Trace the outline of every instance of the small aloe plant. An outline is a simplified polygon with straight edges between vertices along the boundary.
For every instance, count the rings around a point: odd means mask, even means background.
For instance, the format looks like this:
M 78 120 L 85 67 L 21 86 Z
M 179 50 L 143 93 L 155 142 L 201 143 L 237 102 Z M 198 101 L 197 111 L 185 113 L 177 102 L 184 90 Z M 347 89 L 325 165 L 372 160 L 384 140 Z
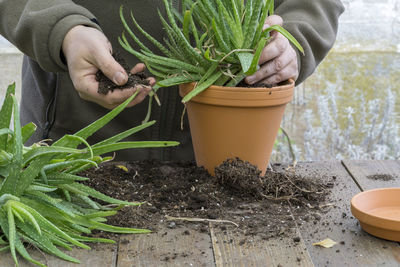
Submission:
M 159 11 L 161 22 L 168 38 L 164 39 L 164 44 L 160 43 L 142 28 L 131 13 L 131 20 L 138 31 L 158 48 L 163 55 L 157 55 L 141 42 L 140 38 L 131 30 L 124 16 L 122 5 L 120 9 L 120 16 L 126 31 L 140 48 L 140 51 L 135 50 L 129 43 L 124 32 L 119 39 L 121 46 L 146 64 L 150 72 L 158 78 L 158 82 L 155 88 L 172 86 L 184 83 L 197 82 L 195 89 L 183 98 L 182 102 L 186 102 L 196 95 L 212 85 L 235 86 L 248 75 L 253 74 L 258 68 L 258 63 L 263 49 L 270 39 L 270 31 L 278 31 L 303 53 L 303 48 L 288 31 L 276 24 L 265 29 L 263 28 L 266 17 L 274 14 L 274 0 L 247 0 L 245 4 L 243 0 L 182 0 L 182 13 L 172 8 L 171 1 L 163 0 L 165 7 L 167 18 L 166 20 Z
M 93 145 L 89 145 L 86 139 L 120 113 L 136 95 L 132 96 L 119 106 L 104 116 L 73 135 L 66 135 L 49 146 L 39 142 L 27 148 L 23 145 L 37 129 L 33 122 L 21 127 L 19 117 L 18 105 L 15 96 L 15 84 L 8 87 L 7 93 L 0 112 L 0 251 L 9 250 L 17 266 L 17 252 L 25 259 L 40 266 L 46 266 L 31 257 L 25 248 L 24 244 L 29 243 L 46 252 L 68 261 L 79 263 L 79 261 L 61 251 L 58 246 L 69 250 L 74 246 L 90 249 L 84 242 L 104 242 L 113 243 L 113 240 L 87 237 L 93 229 L 119 233 L 148 233 L 148 230 L 112 226 L 106 224 L 106 217 L 116 214 L 117 210 L 127 205 L 140 205 L 140 203 L 123 201 L 109 197 L 79 182 L 89 179 L 76 174 L 112 158 L 108 157 L 101 158 L 102 154 L 129 148 L 162 147 L 179 145 L 177 142 L 156 141 L 146 142 L 127 142 L 119 141 L 155 123 L 151 121 L 126 131 Z M 111 205 L 102 205 L 94 199 L 100 200 Z M 78 149 L 78 145 L 83 144 L 84 148 Z

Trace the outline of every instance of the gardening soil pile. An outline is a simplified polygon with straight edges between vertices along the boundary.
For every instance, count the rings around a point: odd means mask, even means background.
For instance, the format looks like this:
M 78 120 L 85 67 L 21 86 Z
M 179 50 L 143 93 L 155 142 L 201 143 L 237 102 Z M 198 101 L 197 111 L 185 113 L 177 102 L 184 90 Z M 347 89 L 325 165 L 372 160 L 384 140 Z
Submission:
M 296 238 L 294 230 L 299 220 L 319 222 L 325 201 L 333 185 L 333 181 L 322 183 L 319 177 L 306 178 L 296 175 L 291 167 L 278 165 L 274 165 L 272 170 L 268 170 L 265 176 L 261 177 L 258 169 L 248 163 L 237 159 L 226 161 L 215 170 L 216 177 L 210 176 L 205 169 L 197 167 L 194 162 L 170 162 L 148 161 L 116 163 L 107 164 L 85 172 L 84 176 L 92 178 L 85 183 L 110 196 L 123 200 L 144 202 L 140 207 L 127 207 L 116 215 L 108 219 L 109 224 L 128 227 L 145 228 L 156 231 L 162 227 L 174 228 L 188 223 L 196 224 L 199 231 L 207 231 L 207 223 L 213 220 L 217 221 L 216 225 L 223 230 L 238 231 L 246 235 L 256 236 L 263 239 L 288 235 Z M 192 222 L 200 218 L 205 222 Z

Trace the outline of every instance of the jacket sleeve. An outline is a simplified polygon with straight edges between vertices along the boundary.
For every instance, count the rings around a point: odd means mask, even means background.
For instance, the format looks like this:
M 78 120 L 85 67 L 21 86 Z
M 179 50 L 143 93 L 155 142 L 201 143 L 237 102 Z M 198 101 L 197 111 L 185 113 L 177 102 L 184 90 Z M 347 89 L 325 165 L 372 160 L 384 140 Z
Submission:
M 62 62 L 61 55 L 61 49 L 62 43 L 67 32 L 73 27 L 77 25 L 84 25 L 97 28 L 99 29 L 98 25 L 92 21 L 94 17 L 88 10 L 68 0 L 0 0 L 0 34 L 2 35 L 17 47 L 22 52 L 37 61 L 42 68 L 47 71 L 54 72 L 67 71 L 67 66 Z
M 335 41 L 338 27 L 338 19 L 344 8 L 340 0 L 275 0 L 275 14 L 280 15 L 283 19 L 283 27 L 291 33 L 300 43 L 304 49 L 304 56 L 295 48 L 297 52 L 299 63 L 299 76 L 295 84 L 299 84 L 312 74 L 317 66 L 327 54 L 332 47 Z

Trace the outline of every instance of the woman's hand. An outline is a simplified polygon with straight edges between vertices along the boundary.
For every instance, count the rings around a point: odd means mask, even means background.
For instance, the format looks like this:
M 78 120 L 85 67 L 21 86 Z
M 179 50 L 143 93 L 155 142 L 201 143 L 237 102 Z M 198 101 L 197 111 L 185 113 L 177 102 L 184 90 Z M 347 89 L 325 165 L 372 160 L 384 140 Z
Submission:
M 70 76 L 75 88 L 82 99 L 94 102 L 111 110 L 123 102 L 138 90 L 140 91 L 128 106 L 129 107 L 133 106 L 143 101 L 150 91 L 155 82 L 155 78 L 148 78 L 150 82 L 150 86 L 138 86 L 121 90 L 115 90 L 105 95 L 98 93 L 98 83 L 96 80 L 96 73 L 100 70 L 111 80 L 118 85 L 124 85 L 128 80 L 128 75 L 124 69 L 112 56 L 112 48 L 110 43 L 104 34 L 100 31 L 94 28 L 82 26 L 78 25 L 71 29 L 66 35 L 63 42 L 62 47 L 63 52 L 67 61 Z M 146 66 L 142 63 L 138 63 L 131 71 L 131 73 L 136 73 L 144 70 Z
M 259 62 L 260 68 L 252 75 L 245 78 L 245 81 L 249 84 L 261 83 L 270 84 L 276 84 L 291 78 L 296 80 L 299 74 L 298 69 L 297 55 L 293 47 L 290 45 L 288 40 L 282 35 L 276 31 L 272 31 L 271 34 L 272 39 L 263 50 Z M 282 25 L 282 17 L 275 15 L 273 15 L 266 18 L 265 23 L 263 28 L 265 29 L 273 25 Z

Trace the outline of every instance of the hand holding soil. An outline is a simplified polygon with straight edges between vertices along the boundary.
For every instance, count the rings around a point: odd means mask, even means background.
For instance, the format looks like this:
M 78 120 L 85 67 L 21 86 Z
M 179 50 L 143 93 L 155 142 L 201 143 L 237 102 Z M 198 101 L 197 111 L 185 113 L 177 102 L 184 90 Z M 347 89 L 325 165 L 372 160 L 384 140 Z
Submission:
M 138 64 L 130 71 L 119 64 L 112 55 L 112 48 L 110 43 L 103 33 L 96 29 L 90 27 L 80 26 L 74 26 L 66 35 L 63 42 L 62 47 L 68 66 L 70 76 L 75 88 L 82 99 L 96 103 L 108 109 L 113 109 L 132 95 L 139 89 L 140 91 L 136 98 L 127 106 L 130 107 L 140 103 L 146 97 L 155 81 L 153 77 L 139 83 L 142 86 L 131 85 L 129 82 L 133 73 L 141 72 L 145 69 L 144 64 Z M 106 94 L 99 94 L 99 81 L 96 74 L 100 71 L 116 85 L 121 86 L 126 85 L 125 90 L 112 90 Z

